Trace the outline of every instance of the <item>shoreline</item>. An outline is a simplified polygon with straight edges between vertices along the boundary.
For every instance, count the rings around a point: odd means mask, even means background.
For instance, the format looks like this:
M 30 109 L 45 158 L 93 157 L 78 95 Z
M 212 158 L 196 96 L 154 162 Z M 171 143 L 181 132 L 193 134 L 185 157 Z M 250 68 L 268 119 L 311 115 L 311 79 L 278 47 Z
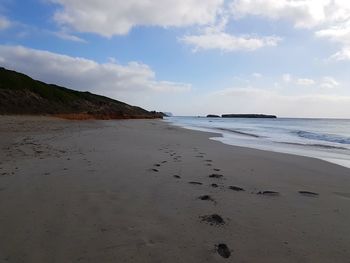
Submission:
M 339 152 L 337 157 L 332 153 L 326 151 L 322 152 L 315 152 L 314 150 L 308 147 L 317 147 L 324 150 L 331 149 L 340 151 L 349 149 L 338 147 L 325 145 L 311 144 L 304 144 L 295 142 L 271 141 L 270 144 L 262 144 L 259 142 L 254 143 L 250 142 L 243 143 L 239 140 L 232 140 L 232 138 L 227 138 L 227 134 L 225 134 L 225 131 L 231 133 L 248 137 L 251 137 L 257 139 L 261 137 L 257 135 L 224 128 L 215 128 L 197 127 L 184 124 L 177 123 L 170 120 L 165 120 L 165 122 L 175 126 L 190 130 L 202 132 L 211 133 L 218 135 L 210 138 L 212 140 L 217 141 L 229 146 L 240 147 L 258 150 L 292 155 L 316 159 L 325 161 L 329 163 L 336 164 L 343 167 L 350 169 L 350 159 L 344 159 L 344 156 L 340 155 L 344 153 Z M 323 156 L 319 155 L 322 154 Z
M 350 256 L 350 231 L 348 224 L 350 217 L 350 179 L 347 168 L 316 159 L 228 145 L 208 139 L 214 134 L 184 129 L 158 120 L 95 121 L 74 122 L 43 117 L 0 117 L 0 209 L 7 212 L 1 216 L 0 259 L 12 262 L 168 262 L 316 262 L 346 262 Z M 225 244 L 230 253 L 228 261 L 219 252 L 219 247 L 225 256 Z M 224 221 L 217 220 L 216 214 Z

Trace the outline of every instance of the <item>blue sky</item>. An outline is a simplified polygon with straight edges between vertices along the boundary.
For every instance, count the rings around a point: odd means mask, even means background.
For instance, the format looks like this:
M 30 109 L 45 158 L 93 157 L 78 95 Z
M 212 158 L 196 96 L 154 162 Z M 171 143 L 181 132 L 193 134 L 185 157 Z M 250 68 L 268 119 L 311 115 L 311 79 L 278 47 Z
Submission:
M 210 113 L 268 113 L 294 117 L 327 117 L 350 118 L 350 7 L 350 3 L 344 0 L 201 0 L 155 0 L 151 1 L 137 0 L 128 1 L 96 0 L 2 0 L 0 4 L 0 65 L 25 73 L 37 79 L 66 86 L 74 89 L 85 90 L 104 95 L 152 110 L 170 111 L 180 115 L 204 115 Z

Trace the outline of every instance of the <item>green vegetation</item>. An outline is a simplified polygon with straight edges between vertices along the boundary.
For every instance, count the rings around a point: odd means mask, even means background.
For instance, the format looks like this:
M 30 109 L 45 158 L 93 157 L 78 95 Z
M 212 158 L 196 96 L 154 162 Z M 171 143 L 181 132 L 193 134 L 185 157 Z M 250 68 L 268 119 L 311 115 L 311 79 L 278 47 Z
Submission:
M 141 108 L 129 105 L 122 102 L 98 95 L 87 92 L 81 92 L 50 84 L 35 80 L 23 74 L 0 67 L 0 114 L 25 114 L 64 115 L 77 114 L 89 116 L 93 118 L 105 119 L 132 118 L 161 118 L 162 114 L 154 112 L 149 112 Z

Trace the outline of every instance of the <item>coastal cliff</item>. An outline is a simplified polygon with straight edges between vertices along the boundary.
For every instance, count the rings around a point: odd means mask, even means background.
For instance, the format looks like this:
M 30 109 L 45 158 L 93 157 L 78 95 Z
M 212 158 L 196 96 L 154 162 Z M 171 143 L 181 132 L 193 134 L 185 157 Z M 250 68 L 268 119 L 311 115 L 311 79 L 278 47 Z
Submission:
M 125 103 L 102 96 L 93 94 L 89 92 L 85 92 L 77 91 L 51 84 L 47 84 L 43 82 L 35 80 L 24 74 L 2 68 L 0 68 L 0 114 L 37 115 L 51 115 L 68 119 L 137 119 L 162 118 L 163 114 L 156 112 L 150 112 L 139 107 L 129 105 Z

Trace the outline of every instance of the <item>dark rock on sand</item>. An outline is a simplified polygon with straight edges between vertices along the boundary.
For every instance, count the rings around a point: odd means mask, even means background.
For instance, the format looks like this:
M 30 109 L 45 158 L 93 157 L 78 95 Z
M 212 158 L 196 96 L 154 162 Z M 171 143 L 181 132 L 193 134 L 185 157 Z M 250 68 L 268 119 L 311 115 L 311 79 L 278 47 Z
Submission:
M 218 187 L 218 185 L 214 183 L 210 185 L 213 187 L 216 188 Z
M 231 252 L 229 248 L 228 248 L 226 244 L 221 243 L 216 246 L 217 253 L 224 258 L 229 258 L 231 256 Z
M 217 214 L 211 214 L 213 215 L 209 215 L 201 216 L 201 221 L 204 222 L 209 223 L 211 225 L 221 225 L 225 224 L 225 222 L 223 218 Z
M 159 170 L 157 169 L 150 169 L 154 172 L 159 172 Z
M 219 115 L 209 114 L 205 117 L 210 118 L 220 118 L 220 116 Z
M 178 179 L 182 178 L 178 175 L 174 175 L 173 177 Z
M 235 186 L 229 186 L 228 188 L 235 191 L 245 191 L 243 188 Z

